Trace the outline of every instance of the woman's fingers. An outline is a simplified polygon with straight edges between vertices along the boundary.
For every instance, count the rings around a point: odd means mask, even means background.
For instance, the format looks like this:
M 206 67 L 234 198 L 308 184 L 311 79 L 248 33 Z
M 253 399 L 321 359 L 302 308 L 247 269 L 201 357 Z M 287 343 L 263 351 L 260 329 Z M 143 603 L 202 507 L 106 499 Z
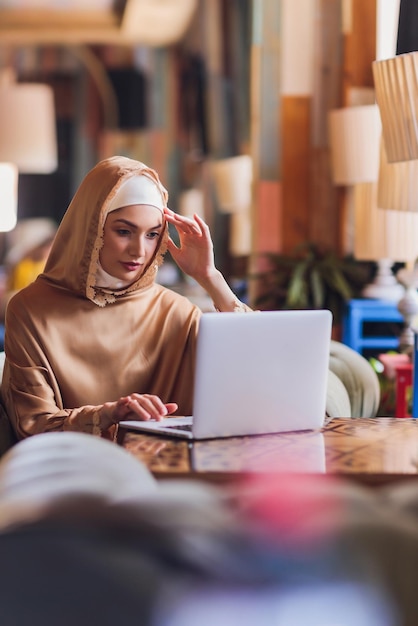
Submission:
M 176 403 L 172 403 L 164 404 L 158 396 L 147 394 L 132 394 L 120 400 L 129 414 L 133 414 L 133 419 L 138 419 L 142 421 L 147 421 L 151 419 L 158 421 L 177 410 L 178 406 Z M 126 414 L 122 419 L 127 419 Z
M 199 215 L 195 214 L 194 217 L 195 220 L 203 231 L 209 231 L 209 227 L 208 225 Z
M 140 417 L 140 419 L 146 421 L 150 419 L 160 420 L 167 415 L 167 409 L 160 399 L 156 396 L 145 394 L 133 394 L 129 396 L 128 405 L 129 409 Z
M 200 218 L 199 222 L 195 219 L 197 216 L 193 218 L 185 217 L 173 212 L 169 209 L 165 209 L 164 213 L 168 221 L 183 232 L 188 233 L 199 234 L 201 231 L 200 224 L 204 222 Z

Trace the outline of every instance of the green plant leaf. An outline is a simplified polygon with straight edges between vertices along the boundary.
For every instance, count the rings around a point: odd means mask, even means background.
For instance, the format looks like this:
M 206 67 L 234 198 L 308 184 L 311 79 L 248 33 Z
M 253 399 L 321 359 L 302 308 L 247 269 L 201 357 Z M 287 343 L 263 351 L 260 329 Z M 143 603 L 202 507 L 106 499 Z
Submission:
M 312 295 L 312 303 L 314 308 L 323 308 L 325 299 L 325 292 L 324 283 L 320 272 L 317 268 L 313 268 L 311 272 L 310 280 L 310 284 Z
M 342 317 L 345 302 L 351 298 L 359 296 L 364 285 L 370 281 L 375 265 L 355 260 L 352 256 L 341 258 L 331 251 L 325 251 L 312 242 L 303 242 L 296 246 L 291 254 L 271 253 L 262 255 L 268 262 L 269 269 L 258 274 L 262 293 L 257 301 L 270 308 L 329 308 L 332 312 L 337 323 Z
M 306 260 L 297 265 L 294 270 L 291 277 L 288 289 L 286 303 L 290 308 L 305 307 L 308 305 L 308 294 L 306 282 L 304 276 L 308 263 Z
M 343 273 L 339 270 L 334 267 L 330 266 L 329 269 L 329 273 L 327 274 L 329 286 L 335 290 L 343 299 L 343 300 L 348 301 L 352 296 L 352 291 L 349 284 L 346 279 Z

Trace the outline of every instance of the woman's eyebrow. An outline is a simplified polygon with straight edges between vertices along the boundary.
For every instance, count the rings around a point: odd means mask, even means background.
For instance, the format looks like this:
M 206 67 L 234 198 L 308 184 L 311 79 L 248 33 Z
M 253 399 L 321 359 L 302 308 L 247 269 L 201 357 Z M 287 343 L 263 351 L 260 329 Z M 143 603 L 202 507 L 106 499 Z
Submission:
M 120 222 L 131 227 L 135 229 L 138 229 L 138 225 L 124 218 L 117 218 L 114 223 Z M 162 223 L 161 223 L 157 225 L 147 230 L 153 230 L 162 228 Z

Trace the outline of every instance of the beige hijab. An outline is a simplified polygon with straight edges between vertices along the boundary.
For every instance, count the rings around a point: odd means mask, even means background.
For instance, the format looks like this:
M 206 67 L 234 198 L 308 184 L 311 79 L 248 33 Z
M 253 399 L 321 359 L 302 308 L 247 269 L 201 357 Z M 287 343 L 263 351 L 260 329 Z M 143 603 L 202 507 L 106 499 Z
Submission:
M 166 225 L 154 257 L 140 278 L 125 289 L 116 292 L 109 289 L 102 289 L 95 286 L 99 261 L 99 253 L 103 243 L 103 230 L 108 212 L 115 209 L 113 200 L 127 180 L 135 176 L 145 176 L 154 182 L 161 195 L 164 204 L 167 204 L 168 194 L 155 171 L 142 163 L 125 157 L 115 156 L 102 161 L 87 174 L 76 193 L 62 221 L 58 231 L 44 271 L 44 276 L 56 284 L 80 293 L 99 306 L 104 306 L 115 301 L 116 297 L 120 297 L 125 294 L 147 286 L 154 281 L 158 268 L 163 261 L 168 233 Z

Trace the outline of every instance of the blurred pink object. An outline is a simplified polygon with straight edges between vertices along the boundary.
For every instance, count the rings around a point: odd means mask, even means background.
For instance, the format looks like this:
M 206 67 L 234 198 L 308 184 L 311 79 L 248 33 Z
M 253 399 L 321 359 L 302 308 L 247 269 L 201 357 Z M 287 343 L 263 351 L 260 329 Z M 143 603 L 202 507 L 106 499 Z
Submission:
M 411 363 L 410 358 L 407 354 L 380 354 L 378 358 L 384 367 L 383 373 L 386 378 L 393 380 L 396 378 L 396 367 L 399 366 L 406 365 Z

